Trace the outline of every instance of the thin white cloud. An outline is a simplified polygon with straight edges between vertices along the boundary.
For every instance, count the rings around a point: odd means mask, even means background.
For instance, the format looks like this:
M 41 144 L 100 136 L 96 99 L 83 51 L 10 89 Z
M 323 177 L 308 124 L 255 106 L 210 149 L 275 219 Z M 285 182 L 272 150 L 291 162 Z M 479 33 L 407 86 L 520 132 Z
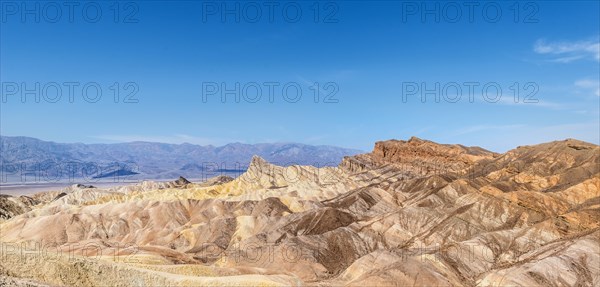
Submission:
M 489 94 L 490 100 L 486 100 L 486 98 L 481 95 L 475 95 L 474 99 L 472 102 L 466 96 L 465 102 L 489 105 L 502 105 L 511 106 L 541 108 L 557 110 L 561 110 L 567 108 L 567 104 L 559 102 L 551 101 L 542 98 L 537 92 L 531 95 L 528 94 L 529 90 L 526 90 L 521 96 L 517 97 L 510 90 L 503 89 L 503 93 L 499 95 L 499 99 L 492 99 L 497 96 L 498 95 Z M 464 98 L 465 94 L 448 94 L 447 98 Z
M 565 104 L 558 103 L 550 101 L 538 99 L 537 97 L 526 100 L 530 102 L 525 102 L 525 99 L 521 98 L 520 97 L 519 102 L 515 102 L 514 97 L 510 97 L 506 96 L 508 97 L 503 97 L 498 100 L 496 104 L 516 106 L 529 107 L 534 107 L 552 109 L 561 109 L 565 108 Z
M 600 43 L 598 40 L 592 41 L 560 42 L 547 42 L 544 40 L 538 40 L 534 45 L 534 52 L 540 54 L 551 55 L 556 58 L 551 59 L 552 62 L 567 63 L 582 59 L 593 59 L 600 62 Z
M 457 130 L 452 134 L 455 136 L 462 135 L 484 131 L 495 131 L 508 130 L 512 130 L 520 128 L 525 127 L 525 125 L 519 124 L 513 124 L 511 125 L 476 125 L 467 127 Z
M 579 79 L 581 80 L 577 80 L 574 84 L 576 88 L 582 89 L 587 91 L 590 92 L 590 91 L 597 96 L 600 96 L 600 82 L 599 80 L 587 79 Z
M 570 63 L 577 60 L 584 58 L 584 56 L 582 55 L 574 55 L 576 56 L 572 56 L 562 57 L 550 60 L 550 62 L 563 63 Z

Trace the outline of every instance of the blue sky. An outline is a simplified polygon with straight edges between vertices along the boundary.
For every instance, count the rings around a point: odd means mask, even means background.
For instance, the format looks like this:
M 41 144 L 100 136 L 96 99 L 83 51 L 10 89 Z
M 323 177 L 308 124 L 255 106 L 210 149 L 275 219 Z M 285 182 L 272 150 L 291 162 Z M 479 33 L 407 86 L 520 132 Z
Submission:
M 600 130 L 599 59 L 600 8 L 597 1 L 572 1 L 518 2 L 476 2 L 471 20 L 466 2 L 458 2 L 457 8 L 438 1 L 439 10 L 423 15 L 425 9 L 435 9 L 436 2 L 311 2 L 280 2 L 269 19 L 269 7 L 263 2 L 226 2 L 225 9 L 241 9 L 223 16 L 223 2 L 161 1 L 137 2 L 129 6 L 124 2 L 78 2 L 70 20 L 68 6 L 45 6 L 49 2 L 17 2 L 17 6 L 2 4 L 0 31 L 1 134 L 29 136 L 60 142 L 109 143 L 135 140 L 220 145 L 232 142 L 295 142 L 331 145 L 370 150 L 374 141 L 415 136 L 441 142 L 480 146 L 496 151 L 505 151 L 516 146 L 572 138 L 598 143 Z M 98 101 L 85 100 L 81 95 L 86 84 L 88 97 L 93 98 L 96 84 L 103 92 Z M 486 101 L 482 95 L 484 86 L 490 87 L 485 94 L 492 100 L 496 95 L 494 86 L 503 89 L 497 102 Z M 23 3 L 31 10 L 39 3 L 39 11 L 23 15 Z M 63 97 L 52 103 L 56 83 Z M 237 92 L 222 93 L 221 84 L 232 91 L 237 83 L 241 86 Z M 469 100 L 468 83 L 474 83 L 473 102 Z M 266 83 L 273 83 L 274 95 L 271 102 Z M 69 84 L 76 91 L 72 103 L 68 98 Z M 434 90 L 421 102 L 422 88 Z M 39 90 L 26 94 L 22 88 L 34 89 L 36 83 L 40 84 Z M 253 103 L 257 85 L 261 88 L 260 99 Z M 215 82 L 220 90 L 209 94 L 208 87 L 215 87 Z M 303 94 L 293 103 L 298 86 Z M 102 14 L 94 24 L 94 9 Z M 124 98 L 132 91 L 134 95 L 126 104 Z M 315 89 L 321 92 L 317 103 L 314 98 Z M 261 11 L 261 18 L 255 21 L 255 11 Z M 114 99 L 114 90 L 119 90 L 118 103 Z M 295 8 L 302 13 L 295 22 Z M 519 91 L 518 103 L 514 98 L 515 89 Z

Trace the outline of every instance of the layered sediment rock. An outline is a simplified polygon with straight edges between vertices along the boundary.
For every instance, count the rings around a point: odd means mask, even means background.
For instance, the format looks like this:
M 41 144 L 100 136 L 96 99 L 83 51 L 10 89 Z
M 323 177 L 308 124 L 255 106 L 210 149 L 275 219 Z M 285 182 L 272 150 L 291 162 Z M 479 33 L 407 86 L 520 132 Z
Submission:
M 372 153 L 345 158 L 339 167 L 318 168 L 310 166 L 279 167 L 255 156 L 246 172 L 236 179 L 218 178 L 203 184 L 179 181 L 169 184 L 146 182 L 136 185 L 104 189 L 76 188 L 54 201 L 41 201 L 0 225 L 0 240 L 5 248 L 0 266 L 0 275 L 30 279 L 54 285 L 94 286 L 99 285 L 204 285 L 441 286 L 549 286 L 553 284 L 568 286 L 600 286 L 600 146 L 574 140 L 567 140 L 517 148 L 504 154 L 496 154 L 479 148 L 439 144 L 415 138 L 405 141 L 378 142 Z M 44 246 L 51 246 L 52 259 L 41 255 L 48 253 Z M 44 266 L 44 273 L 35 266 Z
M 27 196 L 20 196 L 16 197 L 8 195 L 0 194 L 0 222 L 9 219 L 13 217 L 31 210 L 31 207 L 37 204 L 39 202 L 35 199 Z

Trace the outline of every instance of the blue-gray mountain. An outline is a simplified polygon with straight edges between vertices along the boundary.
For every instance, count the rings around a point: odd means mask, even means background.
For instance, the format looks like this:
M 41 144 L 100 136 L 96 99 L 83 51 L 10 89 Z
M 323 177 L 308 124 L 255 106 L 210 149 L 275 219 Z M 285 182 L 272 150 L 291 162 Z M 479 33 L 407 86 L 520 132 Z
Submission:
M 296 143 L 273 143 L 251 144 L 233 143 L 222 146 L 205 146 L 190 144 L 173 144 L 146 142 L 139 142 L 107 144 L 58 143 L 27 137 L 0 136 L 0 161 L 4 179 L 21 175 L 55 177 L 60 173 L 62 178 L 69 177 L 104 177 L 108 176 L 138 174 L 138 178 L 174 178 L 181 176 L 192 178 L 199 178 L 219 173 L 241 173 L 246 169 L 253 155 L 257 155 L 271 162 L 286 166 L 295 164 L 321 166 L 337 166 L 343 157 L 362 153 L 362 151 L 331 146 L 315 146 Z

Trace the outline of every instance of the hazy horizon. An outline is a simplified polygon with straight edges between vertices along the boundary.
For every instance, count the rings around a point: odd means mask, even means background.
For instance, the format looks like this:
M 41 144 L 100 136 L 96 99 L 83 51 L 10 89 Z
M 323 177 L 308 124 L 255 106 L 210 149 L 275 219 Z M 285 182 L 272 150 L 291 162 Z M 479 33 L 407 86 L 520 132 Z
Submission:
M 119 144 L 142 143 L 160 144 L 179 145 L 183 145 L 187 144 L 196 146 L 207 147 L 223 147 L 227 145 L 238 144 L 250 145 L 273 144 L 298 144 L 319 147 L 331 147 L 340 148 L 365 152 L 370 152 L 373 148 L 376 142 L 380 141 L 395 140 L 401 140 L 406 141 L 415 136 L 410 136 L 406 138 L 396 138 L 382 139 L 374 141 L 370 149 L 359 149 L 337 145 L 331 145 L 323 144 L 325 145 L 304 143 L 300 141 L 278 142 L 258 142 L 254 143 L 238 142 L 230 142 L 219 145 L 207 144 L 199 144 L 187 142 L 168 142 L 140 140 L 141 141 L 99 141 L 83 142 L 79 141 L 75 142 L 57 141 L 22 135 L 4 135 L 0 134 L 0 137 L 21 137 L 30 138 L 46 142 L 50 142 L 60 144 L 80 144 L 91 145 L 98 144 L 102 145 Z M 518 146 L 533 145 L 556 141 L 562 141 L 570 139 L 573 139 L 598 145 L 598 143 L 591 142 L 576 138 L 560 138 L 555 140 L 535 142 L 521 145 Z M 468 145 L 471 147 L 480 147 L 493 152 L 499 153 L 503 153 L 518 147 L 516 146 L 503 150 L 494 150 L 486 147 L 477 145 Z M 458 142 L 435 142 L 441 144 L 454 144 L 465 145 Z M 422 139 L 432 141 L 431 139 L 419 137 Z

